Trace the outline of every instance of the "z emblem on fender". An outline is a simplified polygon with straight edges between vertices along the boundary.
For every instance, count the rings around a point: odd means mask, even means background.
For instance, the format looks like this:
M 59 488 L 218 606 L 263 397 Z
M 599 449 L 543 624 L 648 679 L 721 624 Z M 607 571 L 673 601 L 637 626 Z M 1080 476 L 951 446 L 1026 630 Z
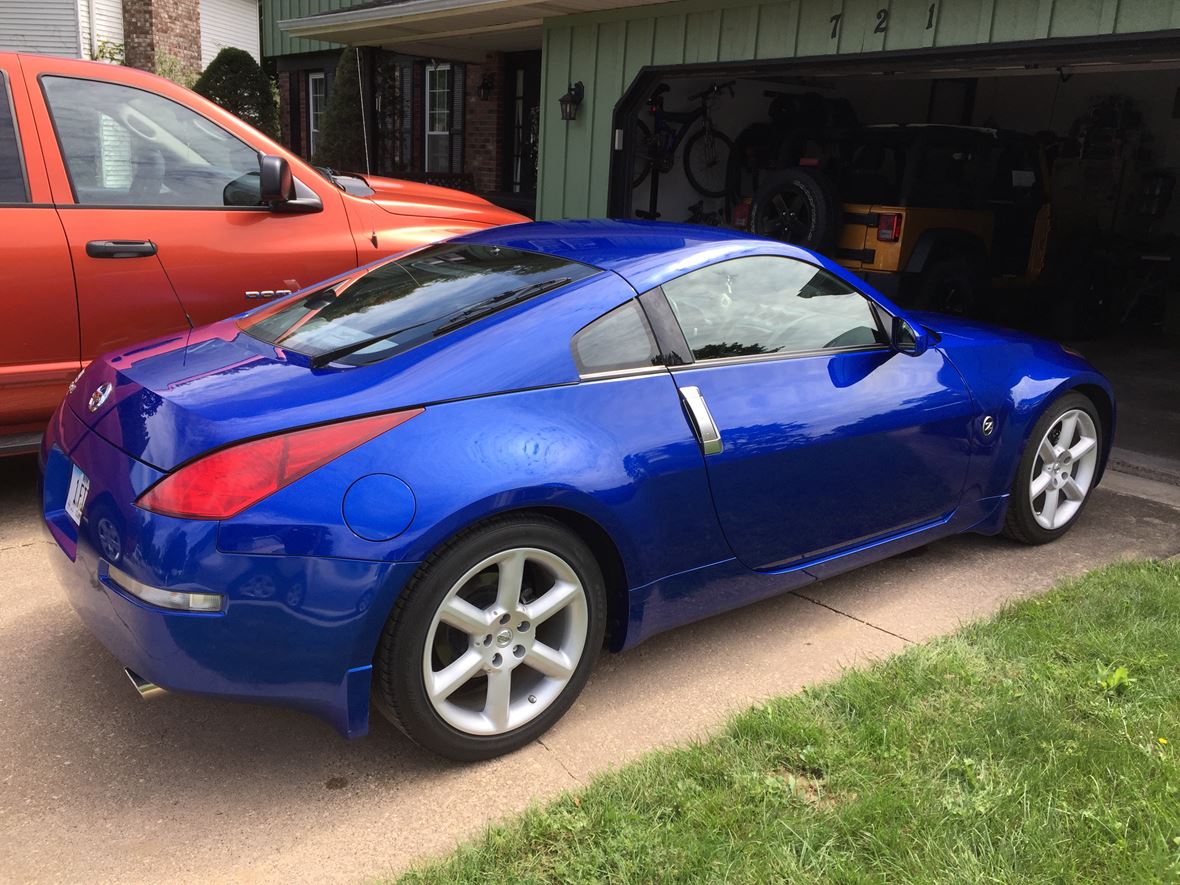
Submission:
M 995 423 L 992 416 L 989 415 L 984 417 L 981 426 L 982 434 L 985 436 L 989 436 L 994 432 Z

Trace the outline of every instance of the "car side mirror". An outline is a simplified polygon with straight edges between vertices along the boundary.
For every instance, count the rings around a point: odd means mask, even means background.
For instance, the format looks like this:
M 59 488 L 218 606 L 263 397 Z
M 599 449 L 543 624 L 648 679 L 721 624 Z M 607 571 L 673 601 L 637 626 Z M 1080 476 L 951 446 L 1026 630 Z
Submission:
M 274 208 L 295 199 L 296 194 L 294 180 L 287 160 L 282 157 L 262 154 L 259 159 L 260 181 L 260 196 L 261 202 Z
M 895 351 L 911 356 L 920 356 L 929 348 L 929 336 L 925 329 L 896 314 L 892 319 L 890 342 L 891 346 Z

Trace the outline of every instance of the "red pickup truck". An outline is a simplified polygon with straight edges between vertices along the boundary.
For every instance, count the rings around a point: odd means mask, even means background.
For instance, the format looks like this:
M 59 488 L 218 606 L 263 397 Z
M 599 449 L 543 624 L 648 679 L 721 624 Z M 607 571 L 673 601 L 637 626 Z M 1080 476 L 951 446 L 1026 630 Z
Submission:
M 335 176 L 315 169 L 224 110 L 172 82 L 129 67 L 0 52 L 0 262 L 4 279 L 0 300 L 0 454 L 33 449 L 50 414 L 81 367 L 104 351 L 227 316 L 397 251 L 475 229 L 527 220 L 471 194 L 421 184 L 366 176 Z

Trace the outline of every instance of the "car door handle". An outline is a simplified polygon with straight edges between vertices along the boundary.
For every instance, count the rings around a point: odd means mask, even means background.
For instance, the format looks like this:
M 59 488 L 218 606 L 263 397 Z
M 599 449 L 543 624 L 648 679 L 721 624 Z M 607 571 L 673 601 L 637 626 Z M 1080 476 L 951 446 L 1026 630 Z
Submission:
M 157 254 L 157 246 L 151 240 L 95 240 L 86 243 L 86 254 L 93 258 L 110 258 L 119 259 L 151 256 Z
M 719 453 L 724 449 L 721 435 L 715 423 L 699 388 L 694 386 L 680 387 L 680 394 L 689 414 L 704 455 L 710 455 Z

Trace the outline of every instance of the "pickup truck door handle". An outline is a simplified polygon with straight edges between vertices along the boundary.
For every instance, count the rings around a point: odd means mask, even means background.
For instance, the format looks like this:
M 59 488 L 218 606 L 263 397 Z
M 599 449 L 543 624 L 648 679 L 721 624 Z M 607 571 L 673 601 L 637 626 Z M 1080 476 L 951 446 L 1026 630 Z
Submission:
M 690 417 L 704 454 L 709 455 L 720 453 L 724 448 L 721 435 L 713 419 L 699 388 L 694 386 L 680 387 L 680 394 Z
M 109 258 L 120 259 L 152 256 L 157 253 L 157 246 L 149 240 L 95 240 L 86 243 L 86 254 L 93 258 Z

